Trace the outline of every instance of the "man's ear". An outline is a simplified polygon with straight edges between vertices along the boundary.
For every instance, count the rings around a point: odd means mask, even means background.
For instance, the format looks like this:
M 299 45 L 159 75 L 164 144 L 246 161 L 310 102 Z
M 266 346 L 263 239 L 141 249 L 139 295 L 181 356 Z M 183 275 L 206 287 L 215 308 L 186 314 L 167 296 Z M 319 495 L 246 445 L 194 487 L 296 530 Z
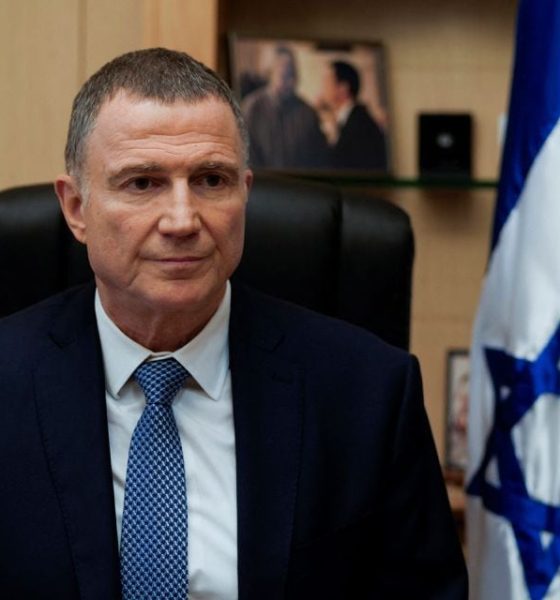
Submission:
M 86 242 L 86 225 L 84 219 L 84 199 L 80 191 L 79 186 L 74 178 L 68 175 L 60 175 L 55 181 L 55 190 L 58 197 L 63 214 L 68 226 L 77 240 L 85 245 Z
M 246 190 L 247 200 L 250 190 L 251 190 L 254 178 L 252 170 L 248 169 L 246 169 L 244 176 L 244 182 Z

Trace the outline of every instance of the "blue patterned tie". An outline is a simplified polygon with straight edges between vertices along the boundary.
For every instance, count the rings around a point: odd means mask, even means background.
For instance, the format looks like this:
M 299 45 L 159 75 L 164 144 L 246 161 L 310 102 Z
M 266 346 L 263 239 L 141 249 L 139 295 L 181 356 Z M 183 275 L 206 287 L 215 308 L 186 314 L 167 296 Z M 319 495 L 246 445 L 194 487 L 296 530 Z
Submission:
M 188 592 L 187 534 L 187 513 L 185 477 L 182 450 L 176 423 L 172 412 L 171 403 L 189 374 L 176 360 L 171 358 L 163 360 L 144 363 L 137 368 L 134 374 L 146 397 L 147 404 L 133 434 L 129 454 L 126 479 L 121 541 L 121 579 L 124 600 L 186 600 Z

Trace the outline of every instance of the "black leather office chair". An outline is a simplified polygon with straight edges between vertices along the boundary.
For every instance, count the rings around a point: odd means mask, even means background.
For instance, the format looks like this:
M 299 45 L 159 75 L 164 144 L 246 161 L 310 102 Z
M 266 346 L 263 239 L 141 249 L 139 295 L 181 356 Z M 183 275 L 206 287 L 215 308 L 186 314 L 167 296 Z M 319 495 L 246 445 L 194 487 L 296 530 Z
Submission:
M 235 276 L 263 291 L 368 329 L 394 345 L 407 348 L 409 340 L 412 268 L 414 251 L 413 236 L 408 216 L 399 208 L 385 201 L 342 191 L 337 187 L 258 173 L 251 193 L 247 211 L 246 244 L 242 262 Z M 65 226 L 51 183 L 8 189 L 0 193 L 0 316 L 8 314 L 73 285 L 92 278 L 84 247 L 75 241 Z

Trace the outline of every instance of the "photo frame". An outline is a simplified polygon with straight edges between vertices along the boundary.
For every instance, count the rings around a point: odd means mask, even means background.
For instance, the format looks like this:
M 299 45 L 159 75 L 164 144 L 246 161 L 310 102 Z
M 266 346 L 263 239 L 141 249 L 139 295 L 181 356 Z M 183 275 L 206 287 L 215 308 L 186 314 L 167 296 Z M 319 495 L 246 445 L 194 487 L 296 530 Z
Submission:
M 467 465 L 467 430 L 468 414 L 470 367 L 469 353 L 467 349 L 453 349 L 447 353 L 447 392 L 446 415 L 445 456 L 445 464 L 446 470 L 457 474 L 460 478 L 464 475 Z
M 387 175 L 390 171 L 390 120 L 385 72 L 385 54 L 383 46 L 376 42 L 339 42 L 255 37 L 236 33 L 229 36 L 229 48 L 231 84 L 240 101 L 249 132 L 250 144 L 250 163 L 252 167 L 278 171 L 300 171 L 372 174 Z

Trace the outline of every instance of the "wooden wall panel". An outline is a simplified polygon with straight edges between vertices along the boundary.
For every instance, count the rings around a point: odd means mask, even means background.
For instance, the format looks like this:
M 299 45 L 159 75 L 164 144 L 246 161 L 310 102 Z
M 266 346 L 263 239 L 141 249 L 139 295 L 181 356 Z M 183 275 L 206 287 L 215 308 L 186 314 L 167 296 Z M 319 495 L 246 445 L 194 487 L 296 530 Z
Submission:
M 104 64 L 113 58 L 126 52 L 144 47 L 145 43 L 145 18 L 142 0 L 79 0 L 85 4 L 85 35 L 81 42 L 85 47 L 84 51 L 85 55 L 84 68 L 81 74 L 81 83 Z
M 162 46 L 186 52 L 212 68 L 217 68 L 219 8 L 219 0 L 145 0 L 145 42 L 147 46 Z
M 0 177 L 0 188 L 22 184 L 49 181 L 63 168 L 63 151 L 65 140 L 67 119 L 73 95 L 78 83 L 78 41 L 80 33 L 80 17 L 78 3 L 71 0 L 24 0 L 20 2 L 0 0 L 0 154 L 1 158 Z
M 4 0 L 0 0 L 0 152 L 2 159 L 0 174 L 0 189 L 11 186 L 52 180 L 63 168 L 63 152 L 72 99 L 85 79 L 107 61 L 123 52 L 153 45 L 160 45 L 185 50 L 211 66 L 216 64 L 218 20 L 218 0 Z

